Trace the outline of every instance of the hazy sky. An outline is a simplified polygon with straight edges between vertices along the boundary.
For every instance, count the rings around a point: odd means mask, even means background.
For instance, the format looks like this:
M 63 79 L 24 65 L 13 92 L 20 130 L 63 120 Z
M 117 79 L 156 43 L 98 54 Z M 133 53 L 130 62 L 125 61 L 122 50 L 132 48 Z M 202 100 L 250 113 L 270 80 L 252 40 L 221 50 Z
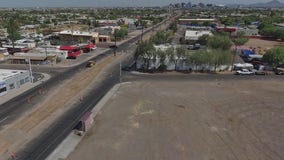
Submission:
M 123 7 L 128 6 L 163 6 L 171 3 L 184 2 L 189 2 L 186 0 L 0 0 L 0 7 L 112 7 L 119 6 Z M 235 3 L 233 4 L 240 3 L 246 4 L 248 3 L 252 3 L 267 2 L 271 0 L 236 0 L 191 0 L 192 3 L 200 3 L 198 2 L 207 3 L 222 4 Z M 284 0 L 279 1 L 284 2 Z

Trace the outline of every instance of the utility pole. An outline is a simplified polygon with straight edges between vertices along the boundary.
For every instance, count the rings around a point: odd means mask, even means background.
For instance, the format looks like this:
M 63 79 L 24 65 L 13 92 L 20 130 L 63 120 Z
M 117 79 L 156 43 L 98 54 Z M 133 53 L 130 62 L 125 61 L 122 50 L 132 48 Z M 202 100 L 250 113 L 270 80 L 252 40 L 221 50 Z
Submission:
M 120 72 L 119 70 L 119 83 L 123 82 L 122 81 L 122 62 L 121 58 L 123 57 L 120 57 L 120 61 L 119 68 Z
M 30 75 L 31 83 L 33 83 L 33 77 L 32 72 L 31 63 L 30 56 L 28 60 L 29 66 Z
M 45 57 L 47 60 L 47 44 L 45 44 Z
M 114 56 L 116 56 L 117 42 L 116 43 L 117 39 L 116 34 L 116 28 L 114 31 L 115 42 L 114 49 Z
M 141 39 L 141 43 L 143 41 L 143 37 L 144 29 L 144 25 L 142 21 L 141 22 L 142 28 Z

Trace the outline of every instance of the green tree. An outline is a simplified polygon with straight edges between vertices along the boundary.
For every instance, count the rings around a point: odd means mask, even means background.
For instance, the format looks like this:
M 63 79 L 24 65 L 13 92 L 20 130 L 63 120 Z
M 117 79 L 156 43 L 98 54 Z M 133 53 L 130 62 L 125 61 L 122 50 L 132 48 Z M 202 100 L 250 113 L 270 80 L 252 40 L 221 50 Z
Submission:
M 170 63 L 174 62 L 172 63 L 177 64 L 175 63 L 176 59 L 176 55 L 175 48 L 171 47 L 169 48 L 165 51 L 165 52 Z
M 211 61 L 209 61 L 210 57 L 209 59 L 209 54 L 208 54 L 209 52 L 203 50 L 199 50 L 201 51 L 194 52 L 190 55 L 186 56 L 186 61 L 187 63 L 195 65 L 195 69 L 196 71 L 198 70 L 198 66 L 203 66 L 201 65 L 207 64 Z
M 198 38 L 198 43 L 202 45 L 207 45 L 207 42 L 209 38 L 209 35 L 205 34 L 206 35 L 202 35 L 202 36 Z
M 225 25 L 226 26 L 231 26 L 233 23 L 233 19 L 230 17 L 226 17 L 221 19 L 221 23 Z
M 155 49 L 152 42 L 147 40 L 145 41 L 140 41 L 135 51 L 134 57 L 135 63 L 136 64 L 137 64 L 137 60 L 140 58 L 142 58 L 144 62 L 144 68 L 148 69 L 149 65 L 149 61 L 151 57 L 149 56 L 153 56 Z
M 166 64 L 165 66 L 165 61 L 167 57 L 167 53 L 162 51 L 159 49 L 157 51 L 156 49 L 157 56 L 158 56 L 160 60 L 160 64 L 158 68 L 158 71 L 165 71 L 167 68 Z
M 269 50 L 268 51 L 263 57 L 263 61 L 264 61 L 270 64 L 274 67 L 276 67 L 280 65 L 284 64 L 284 47 L 282 46 L 280 47 L 276 47 Z
M 14 44 L 16 40 L 20 39 L 21 37 L 19 30 L 19 26 L 15 19 L 11 19 L 13 18 L 9 19 L 7 25 L 8 39 L 9 39 L 13 42 L 12 43 L 14 49 L 15 44 Z
M 234 55 L 232 59 L 231 70 L 232 72 L 233 67 L 234 62 L 235 64 L 235 60 L 237 53 L 237 47 L 240 46 L 241 46 L 247 43 L 248 42 L 248 38 L 244 37 L 244 33 L 242 32 L 238 32 L 236 37 L 234 37 L 232 38 L 232 42 L 233 42 L 235 46 L 235 50 Z
M 208 44 L 209 48 L 213 49 L 228 50 L 231 48 L 232 44 L 231 39 L 227 36 L 222 36 L 216 35 L 212 37 L 209 37 L 208 42 Z
M 127 28 L 122 28 L 118 30 L 118 29 L 115 30 L 114 35 L 115 36 L 120 39 L 121 39 L 125 38 L 128 34 Z
M 166 31 L 158 31 L 155 35 L 150 38 L 150 41 L 157 45 L 168 43 L 170 43 L 171 42 L 173 37 L 172 36 L 172 32 Z
M 227 50 L 228 51 L 216 50 L 211 50 L 209 53 L 210 61 L 209 59 L 209 64 L 212 64 L 214 67 L 214 71 L 216 71 L 217 67 L 219 67 L 221 65 L 229 64 L 232 60 L 232 54 Z

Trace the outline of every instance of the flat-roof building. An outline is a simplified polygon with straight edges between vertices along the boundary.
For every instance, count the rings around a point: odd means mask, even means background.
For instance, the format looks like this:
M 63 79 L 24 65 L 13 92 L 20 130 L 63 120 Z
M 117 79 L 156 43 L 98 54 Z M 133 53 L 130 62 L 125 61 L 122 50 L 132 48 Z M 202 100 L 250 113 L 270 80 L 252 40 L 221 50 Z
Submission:
M 0 96 L 2 96 L 6 94 L 11 90 L 18 88 L 19 88 L 23 85 L 30 82 L 30 72 L 26 70 L 16 70 L 0 69 Z
M 93 32 L 77 31 L 66 30 L 64 31 L 59 32 L 59 36 L 61 41 L 72 41 L 78 43 L 84 43 L 92 41 L 98 42 L 99 37 L 99 33 L 97 32 Z
M 197 41 L 199 38 L 200 37 L 204 35 L 209 35 L 209 36 L 213 35 L 211 31 L 199 31 L 191 30 L 187 30 L 185 33 L 185 40 L 190 40 Z

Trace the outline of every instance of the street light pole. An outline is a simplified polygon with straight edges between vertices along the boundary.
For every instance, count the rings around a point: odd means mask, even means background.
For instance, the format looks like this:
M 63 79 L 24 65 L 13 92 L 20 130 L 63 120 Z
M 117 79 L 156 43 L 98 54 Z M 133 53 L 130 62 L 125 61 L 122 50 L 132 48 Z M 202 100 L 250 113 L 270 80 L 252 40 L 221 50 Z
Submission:
M 29 64 L 29 68 L 30 74 L 31 83 L 33 83 L 33 77 L 32 72 L 31 63 L 30 56 L 28 60 Z
M 47 59 L 47 45 L 45 45 L 45 55 Z
M 117 43 L 116 30 L 115 28 L 114 33 L 115 40 L 114 51 L 114 56 L 116 56 L 116 53 Z
M 143 40 L 144 27 L 142 20 L 141 22 L 142 28 L 141 39 L 141 43 Z
M 120 72 L 119 70 L 119 83 L 123 82 L 122 81 L 122 61 L 120 56 L 120 61 L 119 68 Z

